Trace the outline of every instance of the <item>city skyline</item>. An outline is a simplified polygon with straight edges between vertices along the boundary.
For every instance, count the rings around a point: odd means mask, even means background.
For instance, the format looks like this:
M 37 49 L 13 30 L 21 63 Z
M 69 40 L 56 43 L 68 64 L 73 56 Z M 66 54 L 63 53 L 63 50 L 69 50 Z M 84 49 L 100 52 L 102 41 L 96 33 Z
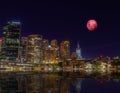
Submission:
M 81 49 L 82 49 L 82 56 L 85 57 L 97 57 L 101 54 L 102 54 L 106 56 L 120 56 L 120 52 L 119 49 L 120 45 L 119 36 L 119 30 L 120 30 L 119 26 L 119 22 L 120 18 L 119 17 L 120 13 L 118 12 L 119 8 L 118 4 L 116 3 L 108 2 L 110 3 L 96 2 L 87 2 L 89 3 L 84 2 L 80 2 L 80 1 L 72 3 L 71 1 L 67 2 L 63 1 L 59 2 L 43 2 L 30 0 L 29 2 L 20 0 L 20 2 L 7 0 L 8 4 L 4 1 L 1 2 L 0 7 L 1 14 L 0 17 L 0 25 L 1 25 L 11 20 L 17 20 L 21 21 L 22 25 L 21 37 L 22 36 L 27 36 L 31 34 L 38 34 L 43 35 L 44 38 L 49 40 L 50 41 L 53 39 L 57 39 L 59 43 L 60 42 L 66 39 L 70 40 L 71 44 L 71 52 L 75 52 L 76 50 L 78 40 L 79 41 Z M 86 28 L 86 24 L 89 19 L 95 19 L 98 23 L 98 27 L 95 31 L 91 32 Z M 3 29 L 1 27 L 3 26 L 0 26 L 0 27 L 1 31 Z M 0 35 L 2 38 L 2 31 L 1 32 Z

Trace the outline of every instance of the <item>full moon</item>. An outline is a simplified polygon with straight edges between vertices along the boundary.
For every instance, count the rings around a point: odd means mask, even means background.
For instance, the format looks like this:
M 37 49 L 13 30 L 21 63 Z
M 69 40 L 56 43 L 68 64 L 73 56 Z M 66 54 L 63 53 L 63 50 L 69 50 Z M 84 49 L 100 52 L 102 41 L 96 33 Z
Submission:
M 87 26 L 88 30 L 93 31 L 97 28 L 98 24 L 97 24 L 96 20 L 92 19 L 87 22 Z

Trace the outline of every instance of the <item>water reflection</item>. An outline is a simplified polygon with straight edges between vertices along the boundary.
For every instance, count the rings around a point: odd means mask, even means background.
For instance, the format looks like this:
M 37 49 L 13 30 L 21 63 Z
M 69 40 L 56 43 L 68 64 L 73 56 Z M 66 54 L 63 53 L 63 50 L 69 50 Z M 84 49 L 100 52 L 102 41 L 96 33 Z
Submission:
M 29 72 L 3 72 L 5 73 L 0 73 L 0 93 L 108 93 L 106 92 L 113 93 L 119 93 L 120 89 L 119 90 L 120 85 L 120 81 L 119 83 L 120 77 L 120 73 L 114 73 L 108 74 L 96 72 L 89 74 L 87 74 L 83 72 L 55 72 L 47 73 Z

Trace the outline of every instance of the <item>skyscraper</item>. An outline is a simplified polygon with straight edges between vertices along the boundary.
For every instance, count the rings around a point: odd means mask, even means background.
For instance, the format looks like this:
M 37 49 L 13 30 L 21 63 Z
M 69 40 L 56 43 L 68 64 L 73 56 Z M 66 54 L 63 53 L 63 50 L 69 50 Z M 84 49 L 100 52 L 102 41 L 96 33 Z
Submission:
M 2 46 L 2 38 L 0 38 L 0 52 L 1 54 Z
M 51 40 L 51 47 L 56 48 L 58 48 L 58 43 L 56 39 L 52 39 L 54 40 Z
M 19 52 L 20 44 L 20 36 L 21 28 L 21 24 L 22 23 L 18 22 L 10 21 L 12 22 L 8 22 L 3 28 L 3 39 L 2 54 L 2 58 L 5 60 L 14 61 L 19 58 L 19 54 L 20 50 Z
M 43 39 L 42 44 L 43 56 L 43 64 L 47 63 L 49 59 L 48 50 L 47 52 L 48 49 L 48 44 L 49 46 L 48 41 L 47 39 Z
M 78 42 L 76 50 L 77 57 L 78 59 L 82 58 L 81 51 L 80 47 L 79 42 Z
M 2 38 L 0 38 L 0 61 L 2 57 Z
M 22 37 L 21 40 L 21 48 L 22 46 L 21 53 L 21 58 L 24 58 L 22 59 L 27 60 L 27 56 L 28 48 L 28 37 Z
M 70 41 L 66 40 L 64 42 L 63 40 L 60 44 L 60 51 L 61 59 L 66 59 L 70 58 Z
M 58 43 L 56 39 L 55 39 L 51 41 L 51 51 L 52 49 L 51 54 L 51 61 L 56 64 L 57 62 L 58 64 Z
M 42 35 L 34 34 L 36 35 L 29 35 L 28 38 L 28 50 L 27 54 L 28 62 L 33 63 L 41 64 L 43 60 L 42 47 Z

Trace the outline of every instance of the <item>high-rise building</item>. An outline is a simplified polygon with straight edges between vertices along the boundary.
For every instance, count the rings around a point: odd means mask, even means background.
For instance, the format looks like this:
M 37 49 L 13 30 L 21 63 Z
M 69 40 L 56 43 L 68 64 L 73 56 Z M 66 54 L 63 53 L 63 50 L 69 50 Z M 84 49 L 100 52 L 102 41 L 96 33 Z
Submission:
M 53 60 L 53 51 L 54 51 L 52 47 L 50 46 L 52 45 L 48 45 L 48 48 L 45 49 L 46 54 L 45 55 L 45 64 L 53 64 L 54 63 Z
M 81 49 L 79 43 L 77 45 L 76 51 L 77 57 L 78 59 L 82 58 L 81 51 Z
M 56 48 L 58 48 L 58 42 L 55 38 L 54 40 L 51 40 L 51 47 Z
M 28 47 L 28 38 L 26 37 L 22 37 L 21 40 L 21 48 L 22 46 L 21 53 L 21 61 L 23 59 L 27 61 L 27 57 Z
M 58 49 L 58 43 L 56 39 L 55 39 L 51 41 L 51 62 L 54 62 L 52 63 L 57 64 L 58 62 L 58 51 L 59 47 Z
M 28 38 L 28 47 L 27 56 L 28 62 L 33 63 L 41 64 L 43 60 L 43 56 L 42 47 L 42 35 L 34 34 L 36 35 L 29 35 Z
M 66 59 L 70 58 L 70 41 L 66 40 L 64 42 L 63 40 L 60 44 L 60 51 L 61 59 Z
M 2 38 L 0 38 L 0 52 L 1 54 L 2 46 Z
M 3 28 L 3 39 L 2 54 L 2 58 L 5 60 L 14 61 L 19 58 L 20 55 L 19 54 L 20 50 L 19 52 L 20 46 L 20 37 L 21 27 L 21 23 L 19 22 L 10 21 L 12 22 L 8 22 Z
M 2 38 L 0 38 L 0 61 L 2 58 Z
M 43 56 L 43 64 L 47 63 L 49 59 L 48 52 L 47 54 L 48 46 L 49 44 L 47 39 L 43 39 L 42 44 Z
M 48 47 L 49 43 L 47 39 L 43 39 L 42 44 L 43 49 L 49 48 Z
M 58 62 L 58 45 L 57 40 L 52 40 L 49 46 L 48 40 L 44 39 L 43 42 L 43 46 L 42 44 L 43 48 L 43 63 L 48 64 L 57 64 Z

